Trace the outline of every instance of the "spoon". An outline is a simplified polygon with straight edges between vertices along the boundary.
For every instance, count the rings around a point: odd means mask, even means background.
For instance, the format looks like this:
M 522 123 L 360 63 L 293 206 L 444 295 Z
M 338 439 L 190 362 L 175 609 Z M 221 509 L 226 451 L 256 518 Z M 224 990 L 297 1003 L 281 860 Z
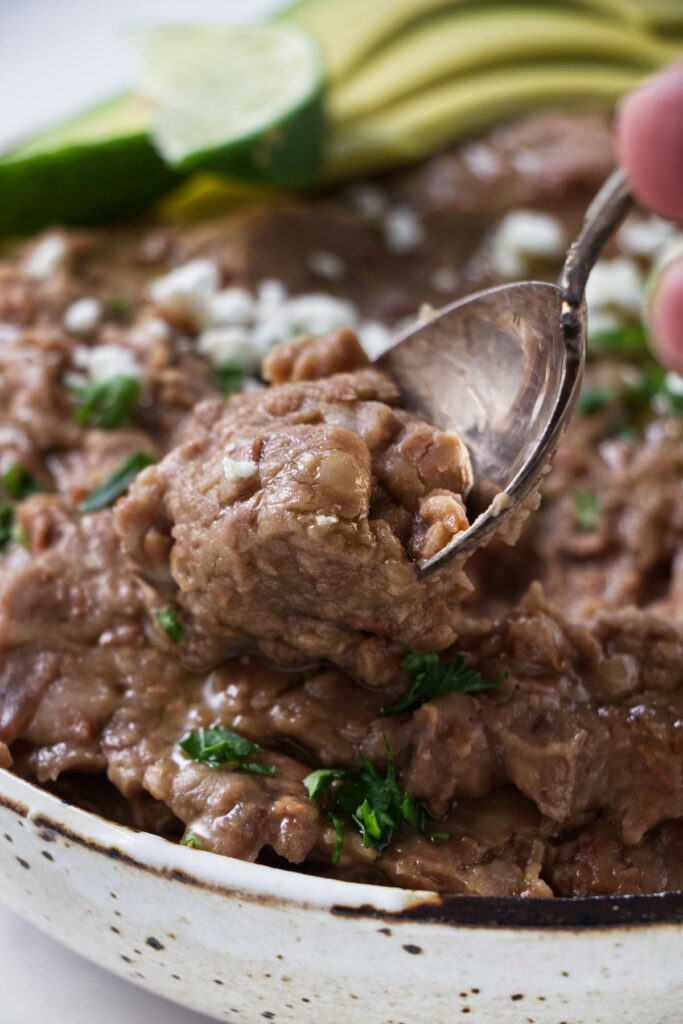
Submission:
M 585 285 L 590 272 L 604 246 L 633 203 L 623 172 L 619 169 L 609 177 L 588 208 L 581 231 L 569 250 L 558 285 L 529 281 L 490 288 L 446 306 L 396 339 L 374 362 L 397 382 L 405 408 L 441 429 L 456 433 L 467 446 L 471 457 L 475 483 L 467 505 L 472 524 L 433 557 L 418 563 L 421 576 L 443 566 L 453 557 L 461 561 L 513 519 L 527 496 L 537 487 L 560 441 L 577 399 L 585 359 L 586 339 Z

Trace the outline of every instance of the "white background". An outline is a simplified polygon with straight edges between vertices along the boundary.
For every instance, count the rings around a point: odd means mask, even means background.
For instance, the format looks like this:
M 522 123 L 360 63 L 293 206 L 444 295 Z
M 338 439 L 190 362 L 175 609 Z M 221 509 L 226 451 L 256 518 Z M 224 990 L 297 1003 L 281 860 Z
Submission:
M 59 118 L 86 107 L 94 101 L 126 88 L 132 77 L 135 67 L 124 38 L 127 27 L 175 22 L 233 22 L 253 20 L 278 5 L 278 0 L 0 0 L 0 149 Z M 205 1024 L 209 1019 L 156 998 L 94 966 L 58 945 L 0 906 L 0 1024 L 168 1024 Z

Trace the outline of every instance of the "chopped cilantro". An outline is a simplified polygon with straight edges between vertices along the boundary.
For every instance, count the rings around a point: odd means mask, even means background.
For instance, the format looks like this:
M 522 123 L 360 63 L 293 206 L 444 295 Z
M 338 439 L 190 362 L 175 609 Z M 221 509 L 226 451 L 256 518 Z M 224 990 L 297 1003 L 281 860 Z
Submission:
M 185 846 L 198 849 L 203 849 L 203 843 L 191 832 L 187 832 L 183 838 L 182 841 Z
M 647 352 L 647 336 L 643 324 L 632 324 L 630 325 L 621 325 L 591 333 L 589 328 L 588 341 L 588 351 L 594 354 L 614 354 L 622 356 L 634 356 L 641 355 Z
M 625 400 L 628 406 L 635 412 L 648 408 L 661 414 L 676 415 L 683 414 L 683 381 L 676 375 L 667 371 L 658 365 L 653 364 L 642 368 L 637 379 L 629 384 L 625 393 Z
M 436 841 L 446 841 L 451 839 L 452 835 L 450 832 L 445 831 L 441 832 L 436 832 L 428 833 L 428 838 L 432 839 Z
M 73 388 L 73 392 L 79 402 L 74 414 L 76 422 L 108 430 L 120 427 L 131 418 L 138 400 L 142 384 L 137 378 L 124 375 L 117 375 L 105 380 Z
M 615 398 L 614 388 L 604 385 L 586 389 L 579 396 L 577 404 L 578 411 L 584 415 L 588 416 L 596 414 L 606 408 Z
M 394 759 L 385 737 L 388 759 L 387 773 L 384 777 L 367 759 L 363 759 L 363 768 L 358 772 L 324 769 L 313 772 L 303 780 L 311 799 L 322 799 L 335 778 L 340 783 L 331 791 L 329 798 L 333 805 L 332 813 L 341 812 L 350 815 L 362 836 L 366 848 L 372 846 L 381 852 L 388 846 L 394 836 L 408 824 L 421 831 L 423 813 L 410 793 L 401 791 L 397 785 Z M 343 824 L 335 822 L 338 850 L 343 839 Z
M 118 294 L 110 297 L 108 301 L 108 307 L 111 315 L 117 319 L 124 319 L 130 308 L 130 300 L 124 295 Z
M 586 490 L 579 490 L 574 493 L 574 510 L 576 522 L 579 527 L 582 531 L 589 532 L 595 530 L 600 518 L 600 513 L 598 501 L 596 494 L 592 491 Z
M 244 379 L 244 373 L 242 368 L 236 360 L 228 360 L 216 369 L 216 375 L 220 386 L 223 392 L 224 398 L 228 398 L 232 394 L 241 390 Z
M 155 463 L 154 458 L 142 451 L 137 451 L 127 461 L 104 482 L 92 491 L 81 507 L 82 513 L 89 513 L 106 508 L 125 492 L 141 470 Z
M 2 477 L 2 484 L 5 490 L 14 498 L 20 500 L 25 498 L 32 494 L 40 493 L 42 489 L 38 481 L 26 468 L 22 463 L 15 463 L 6 471 Z
M 225 766 L 235 770 L 242 770 L 258 774 L 274 775 L 275 767 L 243 760 L 251 755 L 261 752 L 261 747 L 245 738 L 220 727 L 210 729 L 202 729 L 189 733 L 179 744 L 189 758 L 214 768 Z
M 307 775 L 304 780 L 310 799 L 320 799 L 324 794 L 333 780 L 337 778 L 345 777 L 347 773 L 342 770 L 330 769 L 319 769 Z
M 381 709 L 384 715 L 390 715 L 409 710 L 413 710 L 430 699 L 441 694 L 455 692 L 474 692 L 496 688 L 499 684 L 482 676 L 479 672 L 465 668 L 465 657 L 461 656 L 450 662 L 441 663 L 438 654 L 434 652 L 413 653 L 406 654 L 401 663 L 403 669 L 414 676 L 413 681 L 401 697 L 395 702 Z
M 184 632 L 183 626 L 180 622 L 177 613 L 170 606 L 166 605 L 155 612 L 155 618 L 160 625 L 172 641 L 173 643 L 178 644 L 182 641 Z
M 14 540 L 14 523 L 15 503 L 5 501 L 0 503 L 0 551 L 4 551 L 12 540 Z
M 332 864 L 336 865 L 339 863 L 344 842 L 344 825 L 340 818 L 331 811 L 328 815 L 328 820 L 334 825 L 336 836 L 335 847 L 332 856 Z

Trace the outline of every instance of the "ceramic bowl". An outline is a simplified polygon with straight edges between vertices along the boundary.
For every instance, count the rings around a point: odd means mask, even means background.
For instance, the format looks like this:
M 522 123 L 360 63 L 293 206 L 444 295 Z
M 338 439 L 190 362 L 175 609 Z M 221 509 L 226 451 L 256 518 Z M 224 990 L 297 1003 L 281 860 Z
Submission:
M 269 1019 L 279 1024 L 442 1024 L 466 1020 L 488 1024 L 665 1024 L 680 1024 L 683 983 L 683 894 L 572 900 L 535 900 L 443 897 L 432 893 L 335 881 L 243 862 L 172 844 L 158 837 L 126 829 L 72 806 L 0 769 L 0 898 L 12 909 L 72 949 L 138 985 L 219 1020 L 247 1024 Z

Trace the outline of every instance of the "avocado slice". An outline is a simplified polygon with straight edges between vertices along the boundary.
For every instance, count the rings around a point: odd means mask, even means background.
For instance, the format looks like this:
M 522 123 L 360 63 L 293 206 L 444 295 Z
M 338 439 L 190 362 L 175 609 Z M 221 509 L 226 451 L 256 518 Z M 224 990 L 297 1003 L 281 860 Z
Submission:
M 474 132 L 482 131 L 495 123 L 533 108 L 582 104 L 589 107 L 611 105 L 643 76 L 641 69 L 626 66 L 606 69 L 603 65 L 556 62 L 552 64 L 533 63 L 517 68 L 504 68 L 438 84 L 387 109 L 339 128 L 330 138 L 324 168 L 326 180 L 332 182 L 357 174 L 385 169 L 421 158 Z
M 680 49 L 649 36 L 642 30 L 585 12 L 519 5 L 508 9 L 486 6 L 473 10 L 466 8 L 446 11 L 402 34 L 374 54 L 351 76 L 337 85 L 330 95 L 329 111 L 336 124 L 363 118 L 401 99 L 447 78 L 452 80 L 461 75 L 506 65 L 521 65 L 528 60 L 589 60 L 640 65 L 646 70 L 653 70 L 680 55 Z
M 460 8 L 481 9 L 483 4 L 478 0 L 297 0 L 277 16 L 309 31 L 317 40 L 324 54 L 329 80 L 333 85 L 345 78 L 370 54 L 376 51 L 389 40 L 399 35 L 429 16 Z M 600 13 L 645 27 L 666 29 L 683 25 L 683 0 L 545 0 L 543 7 L 558 6 L 564 9 L 582 9 Z M 500 13 L 507 6 L 513 8 L 517 0 L 505 0 L 497 6 Z
M 31 233 L 53 223 L 75 225 L 109 221 L 131 215 L 150 205 L 180 181 L 182 177 L 166 165 L 152 146 L 147 133 L 147 106 L 131 94 L 115 98 L 47 131 L 5 155 L 0 161 L 0 238 Z

